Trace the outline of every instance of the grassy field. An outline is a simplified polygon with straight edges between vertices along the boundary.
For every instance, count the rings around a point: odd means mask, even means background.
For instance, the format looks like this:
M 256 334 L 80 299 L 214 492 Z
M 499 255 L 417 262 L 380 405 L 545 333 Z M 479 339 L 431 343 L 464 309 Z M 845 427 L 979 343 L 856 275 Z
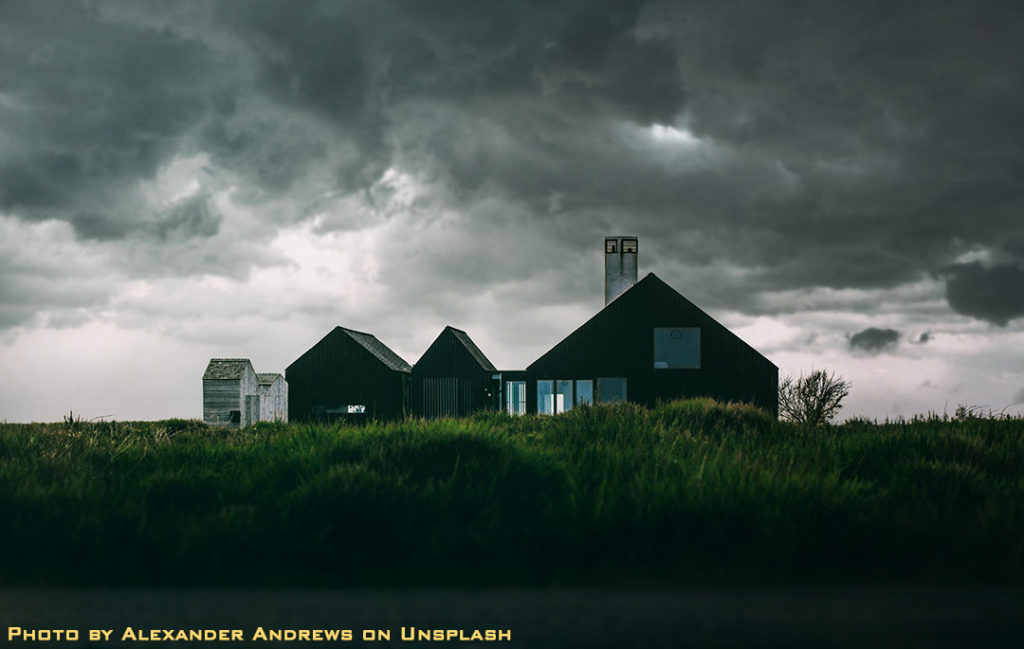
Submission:
M 247 586 L 730 585 L 1024 583 L 1024 420 L 932 417 L 894 423 L 853 422 L 822 430 L 800 429 L 748 407 L 692 399 L 648 410 L 627 405 L 584 408 L 551 418 L 487 413 L 463 420 L 411 421 L 350 428 L 295 424 L 262 424 L 240 431 L 212 429 L 193 421 L 0 424 L 0 585 Z

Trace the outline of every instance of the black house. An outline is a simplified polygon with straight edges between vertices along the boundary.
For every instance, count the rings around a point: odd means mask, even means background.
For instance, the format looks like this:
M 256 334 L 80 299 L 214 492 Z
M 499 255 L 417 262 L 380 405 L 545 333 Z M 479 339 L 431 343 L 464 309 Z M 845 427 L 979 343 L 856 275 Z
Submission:
M 408 399 L 408 380 L 412 369 L 409 364 L 371 334 L 337 327 L 286 368 L 286 378 L 289 387 L 288 416 L 290 421 L 344 419 L 350 421 L 381 420 L 401 418 L 406 414 Z
M 464 331 L 446 326 L 424 353 L 412 369 L 412 406 L 413 412 L 424 417 L 464 416 L 480 410 L 498 407 L 496 397 L 498 386 L 494 377 L 497 370 Z
M 611 299 L 604 309 L 527 367 L 525 388 L 528 411 L 544 414 L 561 412 L 579 404 L 627 401 L 650 405 L 662 400 L 709 395 L 717 400 L 751 402 L 777 416 L 778 367 L 653 274 L 649 275 Z
M 638 238 L 621 236 L 605 238 L 605 308 L 523 370 L 499 372 L 464 331 L 447 326 L 412 367 L 372 335 L 337 327 L 287 368 L 289 420 L 344 418 L 348 420 L 393 419 L 412 414 L 425 417 L 464 416 L 483 409 L 501 409 L 513 414 L 555 414 L 583 404 L 628 401 L 651 406 L 661 400 L 706 396 L 723 401 L 751 402 L 777 416 L 778 367 L 652 273 L 637 282 Z

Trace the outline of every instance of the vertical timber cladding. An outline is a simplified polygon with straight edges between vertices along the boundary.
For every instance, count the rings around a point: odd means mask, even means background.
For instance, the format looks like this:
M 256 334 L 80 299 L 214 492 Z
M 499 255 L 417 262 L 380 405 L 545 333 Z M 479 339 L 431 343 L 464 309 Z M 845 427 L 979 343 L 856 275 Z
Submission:
M 480 410 L 497 408 L 498 397 L 493 377 L 497 370 L 464 331 L 447 326 L 428 348 L 412 369 L 412 388 L 413 412 L 423 417 L 464 416 Z
M 372 335 L 337 326 L 285 370 L 288 387 L 288 420 L 330 420 L 341 419 L 355 422 L 376 419 L 384 420 L 401 418 L 407 413 L 406 386 L 411 366 Z
M 260 421 L 288 421 L 287 400 L 287 385 L 283 376 L 278 373 L 258 373 L 260 404 Z
M 246 394 L 244 397 L 244 405 L 242 421 L 242 426 L 245 427 L 251 426 L 260 420 L 260 405 L 261 397 L 257 394 Z
M 700 396 L 708 396 L 723 401 L 751 402 L 777 416 L 778 368 L 767 359 L 652 273 L 619 296 L 597 314 L 528 367 L 528 410 L 537 413 L 537 380 L 583 380 L 607 377 L 623 377 L 627 379 L 627 397 L 629 401 L 653 406 L 657 401 Z M 679 368 L 654 367 L 655 329 L 699 329 L 699 367 Z

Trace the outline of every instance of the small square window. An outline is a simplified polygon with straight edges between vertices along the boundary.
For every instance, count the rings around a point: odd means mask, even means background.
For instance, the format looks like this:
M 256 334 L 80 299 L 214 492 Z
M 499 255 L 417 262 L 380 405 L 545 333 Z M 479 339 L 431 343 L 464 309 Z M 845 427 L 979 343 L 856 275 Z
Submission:
M 623 254 L 630 253 L 636 254 L 638 249 L 638 243 L 637 239 L 624 239 L 622 242 L 622 250 Z
M 230 423 L 235 424 L 240 424 L 241 410 L 231 410 L 229 413 Z
M 627 400 L 627 378 L 597 378 L 597 387 L 596 401 L 599 403 L 610 403 L 623 402 Z
M 614 239 L 606 239 L 606 254 L 612 254 L 617 252 L 617 245 L 618 241 Z
M 693 328 L 679 327 L 675 328 L 654 328 L 654 369 L 695 369 L 700 367 L 700 328 Z

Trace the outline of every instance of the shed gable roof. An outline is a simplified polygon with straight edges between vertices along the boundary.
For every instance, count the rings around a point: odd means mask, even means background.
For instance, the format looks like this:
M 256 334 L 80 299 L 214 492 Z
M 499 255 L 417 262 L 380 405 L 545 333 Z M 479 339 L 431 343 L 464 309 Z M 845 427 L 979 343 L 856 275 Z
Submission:
M 284 377 L 279 373 L 257 373 L 257 377 L 258 381 L 261 386 L 270 386 L 278 379 L 284 380 Z
M 235 358 L 215 358 L 210 360 L 205 372 L 204 371 L 203 380 L 236 380 L 240 379 L 244 376 L 246 368 L 251 372 L 255 373 L 249 359 Z

